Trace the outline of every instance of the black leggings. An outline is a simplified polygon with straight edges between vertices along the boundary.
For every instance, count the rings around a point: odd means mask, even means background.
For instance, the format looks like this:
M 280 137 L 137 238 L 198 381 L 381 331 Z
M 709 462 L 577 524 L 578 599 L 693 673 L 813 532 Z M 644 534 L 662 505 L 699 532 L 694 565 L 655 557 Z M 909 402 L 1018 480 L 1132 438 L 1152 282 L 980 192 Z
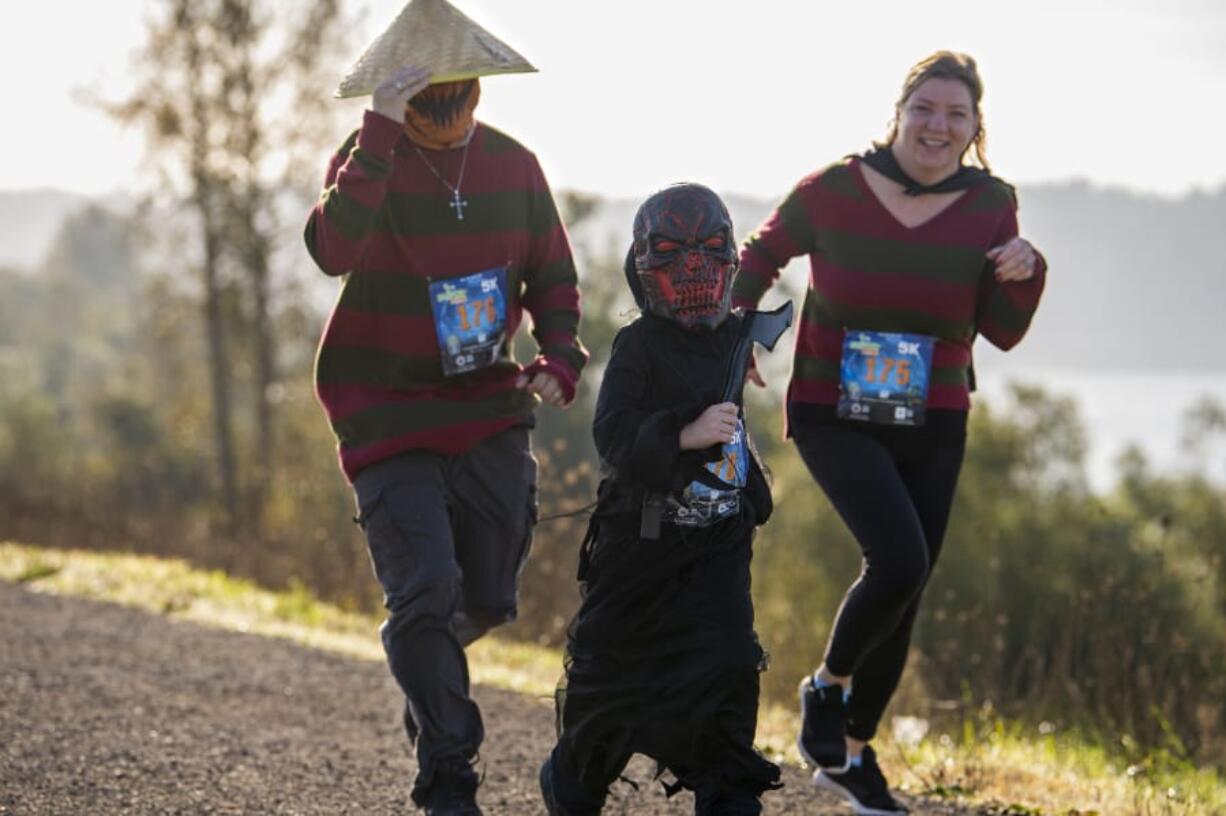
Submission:
M 913 624 L 924 588 L 939 554 L 964 454 L 967 413 L 962 411 L 929 411 L 925 425 L 917 428 L 878 425 L 835 419 L 832 412 L 793 416 L 792 433 L 801 457 L 858 542 L 863 555 L 861 574 L 847 591 L 836 617 L 825 655 L 826 666 L 834 676 L 853 676 L 848 735 L 867 742 L 875 734 L 880 718 L 901 677 L 905 665 Z

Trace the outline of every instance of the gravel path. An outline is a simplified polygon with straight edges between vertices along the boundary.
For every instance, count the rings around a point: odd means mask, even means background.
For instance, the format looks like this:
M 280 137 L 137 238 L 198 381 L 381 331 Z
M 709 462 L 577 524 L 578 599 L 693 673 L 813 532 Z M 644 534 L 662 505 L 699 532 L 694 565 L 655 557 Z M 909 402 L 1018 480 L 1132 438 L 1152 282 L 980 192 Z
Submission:
M 207 628 L 111 604 L 36 593 L 0 581 L 0 814 L 358 814 L 369 815 L 413 813 L 407 798 L 414 766 L 398 722 L 400 695 L 383 664 L 340 657 L 280 640 Z M 487 814 L 541 814 L 535 771 L 551 745 L 552 713 L 548 702 L 482 686 L 474 691 L 485 715 L 487 738 L 482 750 L 484 779 L 478 798 Z M 620 784 L 605 811 L 609 814 L 691 814 L 692 798 L 683 793 L 669 802 L 649 779 L 650 766 L 636 761 L 629 775 L 639 781 L 639 791 Z M 784 790 L 767 795 L 766 813 L 850 814 L 851 810 L 834 798 L 813 791 L 801 769 L 788 768 Z M 925 805 L 915 814 L 950 816 L 974 813 L 945 804 Z

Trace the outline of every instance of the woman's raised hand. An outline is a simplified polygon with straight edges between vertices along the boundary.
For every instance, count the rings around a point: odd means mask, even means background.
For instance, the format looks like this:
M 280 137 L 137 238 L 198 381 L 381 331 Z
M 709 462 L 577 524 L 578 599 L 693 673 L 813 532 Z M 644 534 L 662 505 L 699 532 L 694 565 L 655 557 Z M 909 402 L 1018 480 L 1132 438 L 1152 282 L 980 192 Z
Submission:
M 996 264 L 995 275 L 998 281 L 1002 282 L 1027 280 L 1034 275 L 1037 263 L 1037 253 L 1029 242 L 1019 236 L 1013 238 L 1005 244 L 992 248 L 985 255 Z

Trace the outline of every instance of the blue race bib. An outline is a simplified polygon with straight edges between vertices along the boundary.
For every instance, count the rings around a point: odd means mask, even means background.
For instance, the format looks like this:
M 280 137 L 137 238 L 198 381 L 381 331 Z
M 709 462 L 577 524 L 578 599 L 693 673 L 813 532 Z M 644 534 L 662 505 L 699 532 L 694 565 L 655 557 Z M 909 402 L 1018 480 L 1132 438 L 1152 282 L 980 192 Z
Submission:
M 706 468 L 717 478 L 730 485 L 733 489 L 716 489 L 697 481 L 692 482 L 684 491 L 682 502 L 670 497 L 666 501 L 662 516 L 663 520 L 680 526 L 695 527 L 705 527 L 737 514 L 740 510 L 741 492 L 747 482 L 749 451 L 743 421 L 738 417 L 732 440 L 722 446 L 722 458 L 706 464 Z
M 917 426 L 923 424 L 929 385 L 934 338 L 916 334 L 847 330 L 845 334 L 840 369 L 840 396 L 836 414 L 841 418 L 896 425 Z
M 448 376 L 479 370 L 492 364 L 498 359 L 506 339 L 506 268 L 495 268 L 457 278 L 429 282 L 429 297 L 440 348 L 443 373 Z

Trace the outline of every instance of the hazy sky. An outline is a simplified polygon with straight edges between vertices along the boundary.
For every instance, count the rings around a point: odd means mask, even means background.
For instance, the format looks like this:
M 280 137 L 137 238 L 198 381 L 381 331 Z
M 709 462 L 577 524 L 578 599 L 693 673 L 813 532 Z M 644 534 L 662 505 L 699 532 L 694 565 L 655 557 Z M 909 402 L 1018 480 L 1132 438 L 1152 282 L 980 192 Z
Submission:
M 1226 184 L 1226 151 L 1219 148 L 1226 120 L 1226 3 L 1218 0 L 1038 0 L 1010 3 L 975 0 L 943 2 L 761 0 L 454 0 L 457 6 L 523 53 L 541 73 L 486 78 L 478 116 L 517 137 L 539 154 L 553 186 L 635 197 L 673 180 L 703 181 L 722 191 L 777 197 L 809 170 L 861 148 L 883 132 L 904 74 L 913 62 L 939 47 L 964 50 L 976 57 L 985 80 L 989 155 L 997 173 L 1020 184 L 1077 177 L 1171 195 Z M 104 3 L 21 4 L 21 26 L 6 18 L 0 68 L 8 86 L 0 190 L 50 186 L 93 193 L 127 187 L 141 154 L 140 140 L 77 101 L 75 90 L 88 85 L 122 97 L 130 53 L 139 45 L 154 0 L 108 0 Z M 372 0 L 354 55 L 398 13 L 403 0 Z M 364 104 L 349 102 L 354 119 Z

